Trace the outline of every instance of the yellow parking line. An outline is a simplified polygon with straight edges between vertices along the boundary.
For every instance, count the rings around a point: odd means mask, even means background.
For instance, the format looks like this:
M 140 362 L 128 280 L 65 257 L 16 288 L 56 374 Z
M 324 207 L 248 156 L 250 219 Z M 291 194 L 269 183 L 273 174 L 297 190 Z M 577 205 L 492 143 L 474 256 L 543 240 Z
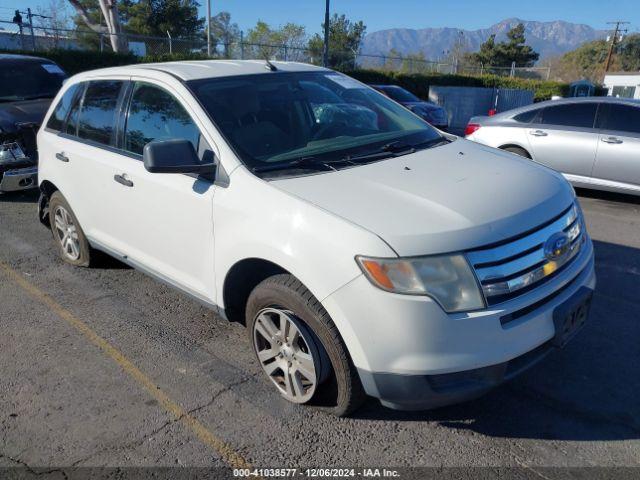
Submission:
M 81 333 L 92 343 L 98 347 L 113 360 L 163 406 L 165 410 L 191 429 L 202 442 L 210 447 L 221 456 L 224 461 L 233 468 L 252 468 L 250 464 L 239 454 L 232 449 L 227 443 L 217 437 L 194 417 L 185 410 L 154 384 L 152 380 L 139 369 L 116 348 L 95 332 L 85 323 L 59 304 L 51 297 L 24 279 L 21 275 L 6 264 L 0 261 L 0 269 L 13 281 L 35 299 L 46 305 L 62 319 Z

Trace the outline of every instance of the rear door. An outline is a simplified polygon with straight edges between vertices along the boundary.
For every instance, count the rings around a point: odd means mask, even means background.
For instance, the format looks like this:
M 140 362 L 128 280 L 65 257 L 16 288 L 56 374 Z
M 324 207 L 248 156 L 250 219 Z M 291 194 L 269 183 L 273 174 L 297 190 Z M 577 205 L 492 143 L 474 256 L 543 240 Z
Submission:
M 578 103 L 564 103 L 545 107 L 533 121 L 527 130 L 529 142 L 534 160 L 550 167 L 566 175 L 569 179 L 588 182 L 593 168 L 598 142 L 598 134 L 594 127 L 597 108 L 597 102 L 580 102 Z
M 596 125 L 599 129 L 599 140 L 596 161 L 593 173 L 593 179 L 594 183 L 616 182 L 620 188 L 640 189 L 640 105 L 636 106 L 631 104 L 602 102 L 599 112 Z
M 65 131 L 61 136 L 66 145 L 63 151 L 66 167 L 71 172 L 75 183 L 69 188 L 68 193 L 63 192 L 77 216 L 88 238 L 92 241 L 119 251 L 121 244 L 114 231 L 117 224 L 116 213 L 119 209 L 118 198 L 113 198 L 113 168 L 121 156 L 115 147 L 117 120 L 127 82 L 123 79 L 91 80 L 86 86 L 82 100 L 71 113 Z
M 59 116 L 54 111 L 41 138 L 43 154 L 51 157 L 44 159 L 44 177 L 53 181 L 69 203 L 88 238 L 111 246 L 115 241 L 111 234 L 113 204 L 109 196 L 109 184 L 106 180 L 110 166 L 118 157 L 114 147 L 115 135 L 115 124 L 125 82 L 121 79 L 84 82 L 78 85 L 76 94 L 68 112 L 64 112 L 65 97 L 61 99 Z

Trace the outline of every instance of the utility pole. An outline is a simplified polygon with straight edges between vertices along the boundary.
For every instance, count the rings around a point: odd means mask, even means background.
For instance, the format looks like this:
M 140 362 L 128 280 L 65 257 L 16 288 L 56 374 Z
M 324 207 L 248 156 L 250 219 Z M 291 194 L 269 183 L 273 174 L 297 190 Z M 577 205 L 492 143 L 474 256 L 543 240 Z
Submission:
M 631 22 L 621 21 L 615 21 L 613 22 L 607 22 L 607 24 L 613 25 L 615 24 L 614 32 L 612 38 L 611 43 L 606 60 L 605 67 L 605 74 L 607 73 L 610 67 L 615 47 L 618 40 L 618 33 L 626 33 L 628 29 L 621 30 L 620 27 L 622 25 L 628 24 Z
M 324 38 L 323 61 L 323 65 L 325 68 L 329 68 L 329 34 L 330 12 L 330 0 L 326 0 L 325 18 L 324 27 Z
M 207 0 L 207 56 L 211 58 L 211 0 Z

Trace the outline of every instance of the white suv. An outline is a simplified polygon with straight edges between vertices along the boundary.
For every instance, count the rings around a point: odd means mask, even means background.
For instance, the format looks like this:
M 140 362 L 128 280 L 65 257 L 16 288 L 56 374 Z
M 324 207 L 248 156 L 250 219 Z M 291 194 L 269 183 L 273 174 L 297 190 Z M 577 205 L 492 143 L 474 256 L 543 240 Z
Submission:
M 370 88 L 342 74 L 305 64 L 251 61 L 201 61 L 129 66 L 88 72 L 70 78 L 53 103 L 38 136 L 42 221 L 50 227 L 62 258 L 73 265 L 89 266 L 95 249 L 104 251 L 206 303 L 228 319 L 246 324 L 255 355 L 272 383 L 288 401 L 324 405 L 340 416 L 349 413 L 369 394 L 395 409 L 425 409 L 475 397 L 536 362 L 550 350 L 564 344 L 585 321 L 595 283 L 593 251 L 574 192 L 561 175 L 513 155 L 441 133 L 404 108 Z

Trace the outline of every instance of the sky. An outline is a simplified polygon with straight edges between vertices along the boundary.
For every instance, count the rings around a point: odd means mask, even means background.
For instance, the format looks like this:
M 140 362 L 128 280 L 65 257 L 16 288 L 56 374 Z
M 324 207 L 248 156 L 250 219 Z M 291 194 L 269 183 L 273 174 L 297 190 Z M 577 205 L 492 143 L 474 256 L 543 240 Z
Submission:
M 575 23 L 583 23 L 598 29 L 609 28 L 606 22 L 614 20 L 625 20 L 632 23 L 628 27 L 631 32 L 640 32 L 640 15 L 639 0 L 585 0 L 581 1 L 551 0 L 518 1 L 510 0 L 457 0 L 452 8 L 452 2 L 445 0 L 331 0 L 331 12 L 344 13 L 351 19 L 364 21 L 368 32 L 397 27 L 407 28 L 450 27 L 469 29 L 485 28 L 506 18 L 517 17 L 522 19 L 542 21 L 563 20 Z M 325 0 L 211 0 L 213 14 L 225 10 L 230 12 L 233 20 L 245 31 L 254 25 L 258 19 L 275 26 L 293 22 L 305 25 L 309 34 L 319 32 L 324 13 Z M 38 6 L 46 8 L 52 0 L 0 0 L 0 20 L 11 20 L 15 8 L 31 7 L 35 11 Z M 198 0 L 203 4 L 200 9 L 202 16 L 205 16 L 204 0 Z

